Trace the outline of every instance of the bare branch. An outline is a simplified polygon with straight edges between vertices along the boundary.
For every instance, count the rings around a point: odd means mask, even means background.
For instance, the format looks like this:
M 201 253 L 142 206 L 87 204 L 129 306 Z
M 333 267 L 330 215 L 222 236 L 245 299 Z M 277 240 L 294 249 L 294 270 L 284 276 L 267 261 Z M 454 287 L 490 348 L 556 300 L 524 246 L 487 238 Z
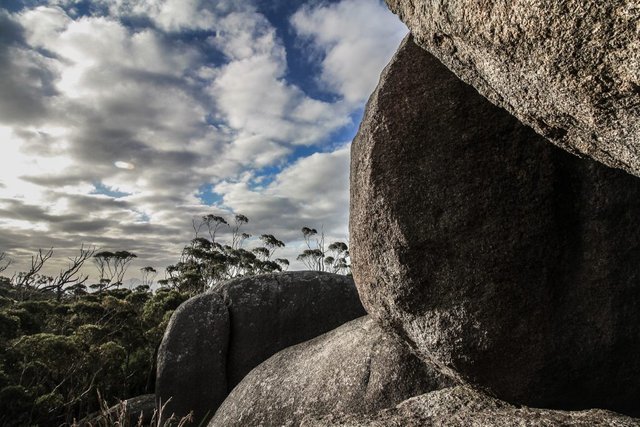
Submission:
M 89 276 L 80 274 L 80 271 L 86 261 L 94 256 L 96 249 L 94 248 L 85 249 L 84 244 L 80 248 L 79 254 L 73 258 L 69 258 L 69 263 L 66 269 L 60 271 L 57 277 L 51 281 L 51 283 L 42 290 L 55 290 L 57 299 L 60 300 L 67 285 L 79 285 L 83 284 L 87 281 Z
M 0 256 L 0 273 L 4 272 L 12 263 L 12 260 L 8 258 L 6 253 L 1 251 Z
M 39 273 L 42 269 L 47 261 L 53 256 L 53 248 L 51 248 L 45 252 L 41 249 L 39 249 L 37 254 L 32 256 L 30 269 L 26 272 L 20 272 L 13 276 L 12 281 L 16 287 L 22 288 L 33 287 L 39 283 Z

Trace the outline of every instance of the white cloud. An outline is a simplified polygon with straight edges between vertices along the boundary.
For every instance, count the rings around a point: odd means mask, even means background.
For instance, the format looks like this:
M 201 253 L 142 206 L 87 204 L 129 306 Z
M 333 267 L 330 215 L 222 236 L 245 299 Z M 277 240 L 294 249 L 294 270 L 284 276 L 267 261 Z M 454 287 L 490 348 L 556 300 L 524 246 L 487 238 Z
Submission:
M 304 269 L 304 265 L 295 258 L 306 248 L 302 240 L 301 228 L 307 226 L 326 233 L 326 242 L 340 241 L 348 242 L 349 170 L 350 146 L 346 145 L 331 152 L 314 154 L 306 158 L 302 158 L 279 173 L 276 180 L 264 188 L 252 188 L 253 178 L 235 182 L 222 182 L 215 187 L 216 192 L 224 196 L 224 205 L 234 211 L 243 213 L 251 219 L 249 232 L 253 233 L 268 232 L 285 241 L 288 245 L 276 255 L 290 259 L 292 269 Z
M 311 40 L 316 49 L 323 53 L 321 80 L 350 103 L 359 103 L 364 101 L 375 87 L 381 70 L 391 57 L 402 39 L 407 33 L 407 29 L 395 16 L 391 15 L 384 4 L 378 0 L 344 0 L 338 3 L 305 6 L 292 16 L 291 21 L 298 34 Z
M 234 61 L 225 66 L 212 87 L 211 92 L 229 126 L 239 131 L 262 136 L 267 139 L 294 145 L 308 145 L 316 143 L 333 131 L 348 123 L 347 111 L 341 106 L 308 98 L 298 87 L 289 84 L 283 79 L 286 65 L 284 58 L 264 55 L 259 55 L 250 58 Z
M 298 234 L 300 228 L 305 225 L 316 226 L 324 225 L 327 230 L 346 238 L 349 198 L 349 156 L 350 146 L 346 145 L 331 152 L 314 154 L 300 159 L 282 170 L 271 184 L 258 190 L 252 188 L 252 179 L 235 182 L 224 181 L 215 187 L 215 191 L 223 196 L 224 205 L 235 211 L 240 212 L 259 221 L 261 225 L 266 226 L 270 223 L 277 224 L 278 232 L 289 237 Z
M 252 9 L 251 2 L 243 0 L 218 0 L 214 1 L 200 0 L 97 0 L 107 8 L 112 16 L 134 16 L 148 18 L 162 30 L 176 32 L 183 30 L 209 30 L 214 27 L 219 17 L 232 11 Z
M 20 20 L 27 33 L 27 41 L 34 46 L 45 46 L 52 35 L 62 32 L 72 21 L 60 7 L 49 7 L 41 6 L 31 10 L 28 10 L 20 16 Z
M 208 40 L 221 51 L 231 60 L 247 59 L 257 55 L 270 55 L 284 60 L 284 51 L 277 39 L 275 29 L 264 16 L 254 11 L 240 11 L 230 13 L 218 19 L 215 26 L 215 35 Z

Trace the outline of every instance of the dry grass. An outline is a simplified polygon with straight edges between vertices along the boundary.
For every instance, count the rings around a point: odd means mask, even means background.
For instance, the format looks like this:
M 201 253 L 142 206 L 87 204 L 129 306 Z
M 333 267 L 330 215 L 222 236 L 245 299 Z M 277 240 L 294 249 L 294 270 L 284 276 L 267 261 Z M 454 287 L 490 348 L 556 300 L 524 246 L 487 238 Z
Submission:
M 101 404 L 101 408 L 99 412 L 78 422 L 74 421 L 71 427 L 183 427 L 193 423 L 193 417 L 191 413 L 184 417 L 178 418 L 173 415 L 166 417 L 163 414 L 169 400 L 163 404 L 159 411 L 155 408 L 151 417 L 146 417 L 141 413 L 137 419 L 134 419 L 127 406 L 127 401 L 122 401 L 117 405 L 110 408 L 107 403 L 98 393 Z

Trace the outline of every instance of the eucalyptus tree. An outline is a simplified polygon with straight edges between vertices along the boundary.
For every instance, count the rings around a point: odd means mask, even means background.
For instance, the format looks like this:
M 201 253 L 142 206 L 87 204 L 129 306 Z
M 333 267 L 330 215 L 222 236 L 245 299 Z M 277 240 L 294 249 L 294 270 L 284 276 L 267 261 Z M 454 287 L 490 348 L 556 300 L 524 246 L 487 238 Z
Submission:
M 168 266 L 166 270 L 167 278 L 158 282 L 192 294 L 202 292 L 223 281 L 236 277 L 281 271 L 288 266 L 288 262 L 285 258 L 272 259 L 276 250 L 285 246 L 284 242 L 279 240 L 271 234 L 263 234 L 253 242 L 260 241 L 263 245 L 245 250 L 244 245 L 251 235 L 242 231 L 242 227 L 250 221 L 245 215 L 235 214 L 231 222 L 219 215 L 208 214 L 192 220 L 194 238 L 183 249 L 180 259 L 176 264 Z
M 99 283 L 91 286 L 99 291 L 113 287 L 119 287 L 122 283 L 129 265 L 133 259 L 138 256 L 133 253 L 125 250 L 113 252 L 109 251 L 101 251 L 93 255 L 93 260 L 99 274 Z
M 320 233 L 315 229 L 304 226 L 301 230 L 307 248 L 297 256 L 297 260 L 302 261 L 308 269 L 318 271 L 324 271 L 341 274 L 350 274 L 349 253 L 347 243 L 337 241 L 332 243 L 325 247 L 325 235 L 322 229 Z

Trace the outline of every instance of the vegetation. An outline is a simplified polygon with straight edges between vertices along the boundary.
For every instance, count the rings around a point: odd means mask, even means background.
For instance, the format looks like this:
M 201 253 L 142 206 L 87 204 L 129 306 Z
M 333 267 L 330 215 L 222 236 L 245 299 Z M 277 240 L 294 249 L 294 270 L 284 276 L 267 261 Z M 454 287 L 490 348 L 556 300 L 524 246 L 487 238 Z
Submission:
M 303 262 L 309 270 L 326 271 L 341 274 L 348 274 L 350 270 L 348 246 L 342 242 L 332 242 L 325 250 L 325 236 L 323 230 L 319 235 L 316 229 L 312 229 L 304 226 L 301 231 L 302 231 L 307 248 L 296 258 Z
M 68 424 L 100 409 L 96 391 L 100 391 L 108 403 L 115 404 L 119 399 L 153 392 L 155 376 L 154 366 L 156 350 L 172 311 L 189 297 L 171 289 L 160 289 L 153 293 L 145 289 L 115 289 L 79 295 L 70 295 L 60 300 L 52 291 L 33 293 L 25 300 L 21 291 L 8 280 L 2 280 L 0 286 L 0 425 L 53 425 Z
M 274 257 L 285 244 L 270 234 L 263 234 L 251 240 L 259 244 L 251 249 L 243 247 L 252 236 L 240 230 L 250 220 L 242 215 L 236 215 L 231 222 L 220 216 L 207 215 L 193 221 L 194 237 L 182 251 L 180 261 L 166 268 L 166 279 L 155 281 L 158 272 L 151 266 L 140 269 L 141 284 L 134 289 L 123 288 L 124 277 L 135 254 L 127 251 L 100 251 L 82 246 L 78 252 L 55 277 L 41 273 L 54 254 L 53 249 L 39 251 L 33 255 L 28 270 L 9 277 L 1 276 L 12 263 L 4 253 L 0 253 L 0 425 L 14 426 L 31 425 L 69 425 L 91 414 L 107 414 L 106 408 L 128 398 L 155 392 L 155 363 L 158 347 L 171 314 L 186 299 L 231 278 L 287 270 L 289 260 Z M 347 244 L 335 241 L 325 249 L 324 234 L 306 227 L 302 229 L 307 248 L 298 258 L 313 270 L 349 273 Z M 109 412 L 101 425 L 125 425 L 114 419 L 121 412 Z M 92 263 L 97 271 L 97 281 L 87 285 L 90 279 L 83 268 Z M 226 230 L 227 241 L 219 237 Z M 186 420 L 175 420 L 175 424 L 184 424 Z
M 245 241 L 252 236 L 239 230 L 249 221 L 245 215 L 235 215 L 232 225 L 224 217 L 212 215 L 207 215 L 193 221 L 194 237 L 188 245 L 184 247 L 179 262 L 166 268 L 167 278 L 158 282 L 164 285 L 192 295 L 206 290 L 221 282 L 237 277 L 282 271 L 287 268 L 289 264 L 288 260 L 280 258 L 272 259 L 276 250 L 285 246 L 283 242 L 268 234 L 264 234 L 259 237 L 261 246 L 248 250 L 243 247 Z M 222 242 L 216 237 L 222 228 L 231 229 L 231 242 Z

